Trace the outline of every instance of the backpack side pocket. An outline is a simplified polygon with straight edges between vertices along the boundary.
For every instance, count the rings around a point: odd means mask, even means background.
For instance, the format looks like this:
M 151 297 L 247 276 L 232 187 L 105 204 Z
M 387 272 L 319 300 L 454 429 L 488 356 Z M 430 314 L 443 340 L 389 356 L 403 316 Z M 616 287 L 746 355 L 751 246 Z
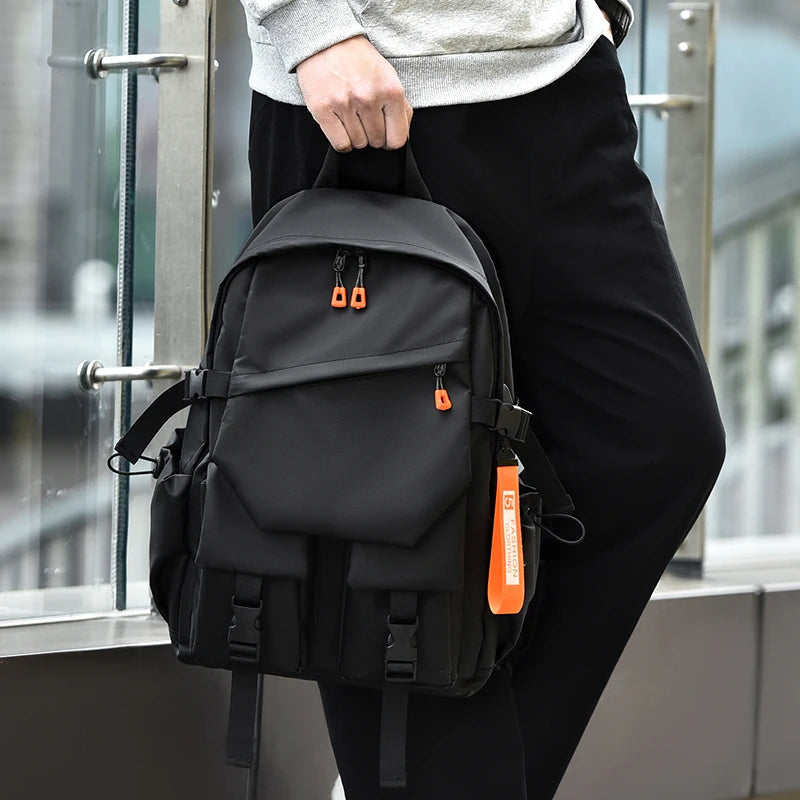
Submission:
M 156 608 L 168 624 L 173 639 L 177 638 L 179 626 L 181 584 L 189 556 L 185 534 L 188 505 L 192 476 L 178 471 L 184 429 L 177 429 L 161 451 L 158 461 L 158 474 L 151 501 L 150 566 L 150 586 Z
M 523 606 L 517 614 L 495 615 L 487 608 L 484 613 L 484 644 L 479 661 L 480 666 L 487 668 L 506 659 L 521 647 L 530 644 L 520 642 L 525 620 L 536 591 L 541 555 L 541 529 L 540 525 L 541 497 L 534 492 L 520 496 L 520 505 L 523 512 L 521 516 L 521 532 L 524 568 L 525 588 Z

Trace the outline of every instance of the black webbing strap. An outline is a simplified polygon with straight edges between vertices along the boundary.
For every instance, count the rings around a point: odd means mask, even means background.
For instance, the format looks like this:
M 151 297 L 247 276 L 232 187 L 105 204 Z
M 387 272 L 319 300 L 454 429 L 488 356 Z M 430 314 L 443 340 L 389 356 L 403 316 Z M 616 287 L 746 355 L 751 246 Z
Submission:
M 379 763 L 381 788 L 405 788 L 407 784 L 406 765 L 406 746 L 409 688 L 407 684 L 394 683 L 384 685 L 382 692 L 380 735 L 380 756 Z
M 250 769 L 253 763 L 256 738 L 255 724 L 260 680 L 262 676 L 256 672 L 245 672 L 234 669 L 231 673 L 231 689 L 229 710 L 228 733 L 225 762 L 231 765 Z
M 257 576 L 237 574 L 232 602 L 232 615 L 228 638 L 229 654 L 231 665 L 231 688 L 226 755 L 226 763 L 247 768 L 252 766 L 260 732 L 256 730 L 257 711 L 260 700 L 261 677 L 258 671 L 261 638 L 260 619 L 262 609 L 261 592 L 262 578 Z
M 385 682 L 382 694 L 379 767 L 380 783 L 381 788 L 404 788 L 406 784 L 406 748 L 408 701 L 411 685 L 416 678 L 417 659 L 416 632 L 418 627 L 417 604 L 417 592 L 391 591 L 390 596 L 390 612 L 387 617 L 388 637 L 385 659 Z
M 538 439 L 525 423 L 524 438 L 517 441 L 524 441 L 524 477 L 534 484 L 536 489 L 541 495 L 544 505 L 552 512 L 567 512 L 575 509 L 570 496 L 565 490 Z M 484 425 L 513 439 L 513 430 L 509 432 L 508 427 L 514 423 L 515 411 L 518 407 L 507 403 L 502 403 L 496 399 L 472 397 L 472 421 Z
M 115 451 L 132 464 L 136 463 L 164 423 L 172 416 L 198 399 L 227 397 L 230 373 L 198 369 L 188 371 L 182 380 L 161 393 L 141 414 L 115 446 Z

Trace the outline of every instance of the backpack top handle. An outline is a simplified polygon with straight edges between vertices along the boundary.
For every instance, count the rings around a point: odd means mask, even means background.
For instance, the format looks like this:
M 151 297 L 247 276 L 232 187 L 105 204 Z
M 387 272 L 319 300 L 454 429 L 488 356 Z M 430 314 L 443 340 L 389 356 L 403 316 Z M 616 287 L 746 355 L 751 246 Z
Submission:
M 430 201 L 431 195 L 420 173 L 409 144 L 396 150 L 383 150 L 369 147 L 344 153 L 340 153 L 330 147 L 312 188 L 335 188 L 365 190 L 404 195 Z

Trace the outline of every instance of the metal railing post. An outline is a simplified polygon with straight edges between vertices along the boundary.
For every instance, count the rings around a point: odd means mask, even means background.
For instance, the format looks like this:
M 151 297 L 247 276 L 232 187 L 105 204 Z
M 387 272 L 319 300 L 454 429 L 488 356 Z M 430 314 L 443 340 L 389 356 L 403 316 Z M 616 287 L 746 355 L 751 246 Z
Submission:
M 704 350 L 708 353 L 709 329 L 709 292 L 712 233 L 711 211 L 712 206 L 713 133 L 715 42 L 718 0 L 708 0 L 704 2 L 668 2 L 669 37 L 668 91 L 702 100 L 678 111 L 662 110 L 668 115 L 665 216 L 671 245 L 683 279 L 689 302 Z M 676 555 L 673 564 L 680 569 L 701 572 L 704 553 L 704 529 L 702 514 Z

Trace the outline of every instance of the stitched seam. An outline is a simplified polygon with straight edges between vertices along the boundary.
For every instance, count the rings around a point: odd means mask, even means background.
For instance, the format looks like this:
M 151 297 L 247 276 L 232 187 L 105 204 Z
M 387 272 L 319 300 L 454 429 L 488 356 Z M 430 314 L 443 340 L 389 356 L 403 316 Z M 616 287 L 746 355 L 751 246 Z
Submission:
M 451 255 L 441 251 L 421 245 L 411 243 L 404 241 L 381 239 L 356 238 L 348 241 L 364 243 L 381 244 L 393 244 L 424 251 L 438 255 L 447 260 L 448 263 L 458 266 L 479 277 L 482 277 L 481 273 L 472 267 L 462 261 L 453 259 Z M 289 234 L 269 239 L 267 242 L 261 244 L 259 249 L 265 245 L 285 240 L 290 240 L 299 238 L 330 242 L 330 237 L 320 236 L 309 234 Z M 247 258 L 257 257 L 261 253 L 255 253 Z
M 265 371 L 242 373 L 232 373 L 232 379 L 249 376 L 272 374 L 276 372 L 294 369 L 305 366 L 318 365 L 348 361 L 392 355 L 401 353 L 414 352 L 425 350 L 449 344 L 461 343 L 468 341 L 466 338 L 456 339 L 419 347 L 386 352 L 383 352 L 351 357 L 346 357 L 301 363 L 284 367 L 280 367 Z

